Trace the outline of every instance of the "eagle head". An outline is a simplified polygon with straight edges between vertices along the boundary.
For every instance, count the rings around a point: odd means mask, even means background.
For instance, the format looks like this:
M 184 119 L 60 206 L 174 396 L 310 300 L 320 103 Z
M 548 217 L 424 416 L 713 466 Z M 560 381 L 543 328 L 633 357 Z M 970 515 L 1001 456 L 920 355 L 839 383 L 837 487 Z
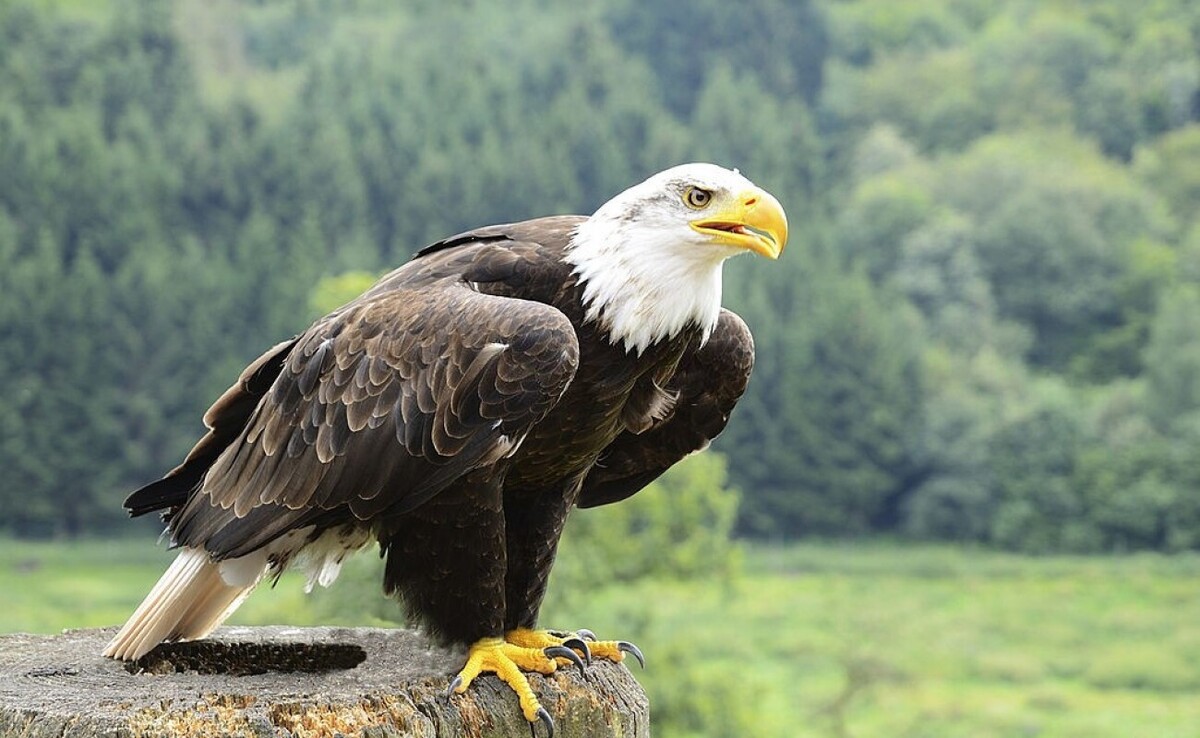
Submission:
M 719 318 L 721 294 L 721 266 L 726 258 L 749 251 L 776 260 L 788 240 L 786 215 L 778 200 L 736 171 L 705 163 L 690 163 L 667 169 L 613 197 L 578 227 L 565 254 L 582 286 L 587 320 L 599 322 L 613 343 L 640 354 L 653 343 L 673 338 L 688 325 L 698 326 L 705 341 Z

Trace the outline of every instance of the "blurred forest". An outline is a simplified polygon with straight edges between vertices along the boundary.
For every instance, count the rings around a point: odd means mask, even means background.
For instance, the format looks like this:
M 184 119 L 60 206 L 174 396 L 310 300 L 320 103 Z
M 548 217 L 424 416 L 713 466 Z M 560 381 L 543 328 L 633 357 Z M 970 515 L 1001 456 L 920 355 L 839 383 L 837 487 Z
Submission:
M 174 466 L 201 432 L 201 413 L 260 350 L 304 328 L 339 285 L 399 264 L 424 243 L 476 225 L 591 209 L 649 173 L 691 159 L 737 167 L 778 196 L 789 212 L 793 240 L 779 263 L 734 260 L 726 269 L 726 302 L 753 327 L 760 357 L 750 389 L 716 448 L 740 499 L 735 530 L 754 539 L 867 535 L 969 541 L 1031 552 L 1200 549 L 1200 5 L 1190 0 L 776 0 L 588 3 L 357 0 L 6 1 L 0 2 L 0 425 L 0 533 L 43 536 L 124 531 L 123 494 Z

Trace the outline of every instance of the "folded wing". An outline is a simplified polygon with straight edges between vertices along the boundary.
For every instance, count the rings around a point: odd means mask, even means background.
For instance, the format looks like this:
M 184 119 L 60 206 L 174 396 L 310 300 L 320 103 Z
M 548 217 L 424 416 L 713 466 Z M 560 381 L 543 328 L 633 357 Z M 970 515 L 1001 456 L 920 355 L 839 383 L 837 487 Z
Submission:
M 578 502 L 579 507 L 593 507 L 620 501 L 639 491 L 684 457 L 707 446 L 724 428 L 737 401 L 745 391 L 753 365 L 754 354 L 753 339 L 744 322 L 734 313 L 723 309 L 710 339 L 703 347 L 693 346 L 684 354 L 674 375 L 663 389 L 663 395 L 671 398 L 671 410 L 665 417 L 640 433 L 627 431 L 618 436 L 605 450 L 584 481 Z
M 411 510 L 466 473 L 511 455 L 530 428 L 548 413 L 572 379 L 578 360 L 578 347 L 571 323 L 558 310 L 540 303 L 482 294 L 462 282 L 438 282 L 418 288 L 372 293 L 318 323 L 265 363 L 278 362 L 278 374 L 251 409 L 239 434 L 221 450 L 189 496 L 169 518 L 174 544 L 206 549 L 216 560 L 243 556 L 294 530 L 314 525 L 317 529 Z M 126 504 L 136 511 L 154 503 L 139 492 Z M 223 398 L 230 413 L 245 412 L 245 400 Z M 223 426 L 224 415 L 209 413 L 210 436 Z M 206 453 L 202 442 L 189 458 Z

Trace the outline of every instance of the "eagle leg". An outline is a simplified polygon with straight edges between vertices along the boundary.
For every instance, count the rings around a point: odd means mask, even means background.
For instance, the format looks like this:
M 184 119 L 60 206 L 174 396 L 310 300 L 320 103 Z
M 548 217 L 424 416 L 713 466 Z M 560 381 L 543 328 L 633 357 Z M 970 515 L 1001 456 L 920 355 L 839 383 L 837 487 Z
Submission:
M 494 673 L 516 693 L 523 715 L 532 724 L 540 721 L 546 725 L 549 738 L 553 736 L 553 722 L 549 714 L 537 699 L 524 671 L 551 674 L 557 670 L 560 658 L 573 662 L 582 670 L 583 662 L 570 650 L 561 646 L 544 648 L 523 646 L 498 638 L 482 638 L 470 647 L 466 664 L 451 683 L 448 693 L 463 694 L 480 673 Z M 570 657 L 560 652 L 570 652 Z

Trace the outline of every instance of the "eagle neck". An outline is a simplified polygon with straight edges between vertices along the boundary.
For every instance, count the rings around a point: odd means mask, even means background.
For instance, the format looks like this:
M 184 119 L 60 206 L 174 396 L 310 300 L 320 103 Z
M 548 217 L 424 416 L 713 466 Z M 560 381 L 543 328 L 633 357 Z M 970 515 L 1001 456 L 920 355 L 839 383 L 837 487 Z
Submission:
M 719 319 L 722 293 L 722 263 L 732 253 L 711 245 L 677 244 L 667 231 L 638 228 L 634 237 L 626 220 L 601 218 L 599 213 L 578 226 L 564 254 L 581 286 L 585 321 L 599 324 L 612 343 L 640 356 L 650 346 L 661 341 L 673 339 L 690 326 L 698 327 L 705 342 Z

